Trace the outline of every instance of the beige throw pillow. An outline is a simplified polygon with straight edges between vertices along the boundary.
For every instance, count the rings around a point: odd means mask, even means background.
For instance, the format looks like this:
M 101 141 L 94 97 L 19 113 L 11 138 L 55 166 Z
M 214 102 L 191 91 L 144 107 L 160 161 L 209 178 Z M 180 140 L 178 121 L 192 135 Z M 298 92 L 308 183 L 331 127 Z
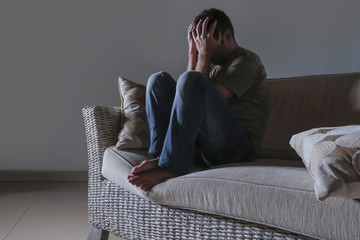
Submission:
M 118 137 L 118 141 L 116 145 L 116 149 L 147 149 L 149 146 L 149 129 L 146 117 L 145 108 L 145 98 L 146 88 L 145 86 L 126 79 L 120 76 L 118 80 L 119 91 L 121 99 L 121 107 L 122 113 L 121 130 Z
M 350 125 L 352 126 L 332 127 L 316 128 L 291 136 L 290 144 L 302 159 L 304 163 L 315 180 L 314 190 L 318 200 L 323 200 L 329 196 L 356 199 L 360 198 L 360 125 Z

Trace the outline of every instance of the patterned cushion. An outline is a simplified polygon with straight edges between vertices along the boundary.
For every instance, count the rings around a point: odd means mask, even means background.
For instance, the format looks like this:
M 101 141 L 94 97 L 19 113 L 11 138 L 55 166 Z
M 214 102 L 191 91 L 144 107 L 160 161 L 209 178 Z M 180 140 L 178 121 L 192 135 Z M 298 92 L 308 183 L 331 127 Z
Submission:
M 145 106 L 145 98 L 146 88 L 145 86 L 126 79 L 120 76 L 118 80 L 119 91 L 121 99 L 122 117 L 122 121 L 121 130 L 118 137 L 118 141 L 115 148 L 122 149 L 145 149 L 149 147 L 149 129 L 148 124 L 146 119 Z
M 290 145 L 294 148 L 301 158 L 315 180 L 314 189 L 318 200 L 323 200 L 330 196 L 346 198 L 360 198 L 360 125 L 350 125 L 352 126 L 332 127 L 316 128 L 294 135 L 290 141 Z

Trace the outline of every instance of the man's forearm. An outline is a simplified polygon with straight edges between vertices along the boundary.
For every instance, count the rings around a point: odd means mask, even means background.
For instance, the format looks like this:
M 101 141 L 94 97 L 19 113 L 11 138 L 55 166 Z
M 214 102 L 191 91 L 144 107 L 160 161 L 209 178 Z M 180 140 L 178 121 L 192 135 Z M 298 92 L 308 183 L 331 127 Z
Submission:
M 211 56 L 210 54 L 204 54 L 206 55 L 199 54 L 198 59 L 195 70 L 200 72 L 206 76 L 209 77 L 210 70 Z
M 194 70 L 195 70 L 197 63 L 197 59 L 198 57 L 196 53 L 189 53 L 188 58 L 187 71 Z

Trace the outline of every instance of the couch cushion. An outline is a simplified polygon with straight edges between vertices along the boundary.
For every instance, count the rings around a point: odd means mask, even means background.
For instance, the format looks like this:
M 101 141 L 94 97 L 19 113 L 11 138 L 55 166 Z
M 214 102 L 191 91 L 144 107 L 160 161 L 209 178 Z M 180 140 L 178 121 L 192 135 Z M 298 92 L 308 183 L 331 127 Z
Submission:
M 360 124 L 360 73 L 348 73 L 346 74 L 335 74 L 301 77 L 296 77 L 276 79 L 270 79 L 267 81 L 268 87 L 268 100 L 269 112 L 262 143 L 260 155 L 268 157 L 297 158 L 295 151 L 293 151 L 288 143 L 292 135 L 310 129 L 318 127 L 327 127 Z
M 132 167 L 147 158 L 147 153 L 143 151 L 121 151 L 111 147 L 106 150 L 104 155 L 102 172 L 105 177 L 120 186 L 136 194 L 153 202 L 173 207 L 220 215 L 268 225 L 282 229 L 307 235 L 312 237 L 330 239 L 356 239 L 358 235 L 358 227 L 360 223 L 360 202 L 353 200 L 346 200 L 334 198 L 329 198 L 322 202 L 317 201 L 313 189 L 314 180 L 300 161 L 278 160 L 257 160 L 253 162 L 220 166 L 216 168 L 195 172 L 172 179 L 157 185 L 149 192 L 142 191 L 127 182 L 127 177 Z

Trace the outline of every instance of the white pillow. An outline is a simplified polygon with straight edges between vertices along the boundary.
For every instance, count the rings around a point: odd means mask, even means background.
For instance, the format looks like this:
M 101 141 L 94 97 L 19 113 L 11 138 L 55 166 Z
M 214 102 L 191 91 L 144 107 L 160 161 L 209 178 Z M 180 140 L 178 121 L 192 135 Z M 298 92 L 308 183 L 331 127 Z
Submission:
M 290 141 L 290 145 L 294 148 L 303 161 L 312 176 L 315 180 L 314 190 L 318 200 L 323 200 L 330 196 L 335 197 L 360 199 L 360 125 L 350 125 L 352 126 L 330 127 L 316 128 L 293 135 Z

